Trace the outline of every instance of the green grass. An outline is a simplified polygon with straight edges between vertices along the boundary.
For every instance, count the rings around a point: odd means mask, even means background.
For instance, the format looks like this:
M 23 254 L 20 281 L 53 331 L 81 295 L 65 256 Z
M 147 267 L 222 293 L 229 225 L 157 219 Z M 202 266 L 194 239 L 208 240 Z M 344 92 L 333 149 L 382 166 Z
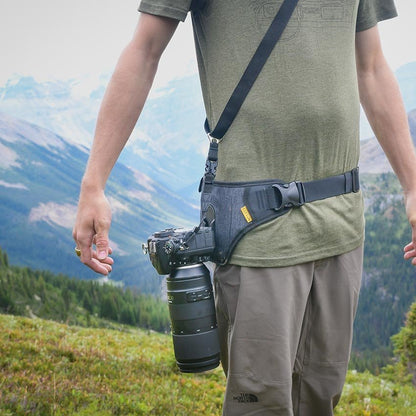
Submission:
M 118 330 L 79 328 L 44 320 L 0 315 L 0 415 L 163 415 L 219 415 L 222 401 L 224 378 L 220 369 L 213 372 L 196 376 L 179 374 L 174 361 L 170 336 L 123 327 Z
M 335 411 L 335 416 L 412 416 L 416 415 L 416 389 L 409 383 L 397 382 L 390 380 L 390 377 L 374 376 L 368 372 L 360 373 L 354 371 L 348 373 L 341 400 Z
M 5 315 L 0 315 L 0 416 L 39 415 L 112 415 L 209 416 L 220 415 L 225 379 L 221 369 L 198 375 L 185 375 L 178 372 L 173 356 L 171 336 L 119 325 L 118 329 L 95 329 L 70 326 L 50 321 Z M 393 374 L 384 378 L 352 371 L 348 373 L 343 396 L 335 414 L 339 416 L 411 416 L 416 414 L 416 391 L 410 383 L 396 381 Z

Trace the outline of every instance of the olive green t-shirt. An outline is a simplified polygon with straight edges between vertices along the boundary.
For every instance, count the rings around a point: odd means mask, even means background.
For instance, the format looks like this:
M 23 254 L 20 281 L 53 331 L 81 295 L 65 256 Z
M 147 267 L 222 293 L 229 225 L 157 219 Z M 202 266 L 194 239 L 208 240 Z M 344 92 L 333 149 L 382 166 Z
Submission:
M 358 166 L 359 154 L 359 99 L 355 60 L 355 33 L 376 26 L 376 22 L 396 16 L 393 0 L 300 0 L 289 23 L 251 90 L 235 120 L 219 146 L 217 181 L 248 181 L 266 179 L 279 179 L 285 181 L 308 181 L 339 174 Z M 364 235 L 363 201 L 361 191 L 309 203 L 251 231 L 237 245 L 230 262 L 241 266 L 262 267 L 281 267 L 319 259 L 347 252 L 362 244 Z M 283 0 L 201 0 L 202 9 L 192 13 L 195 42 L 204 101 L 210 126 L 214 126 L 253 54 L 281 5 Z M 139 11 L 184 20 L 190 8 L 191 0 L 141 0 Z

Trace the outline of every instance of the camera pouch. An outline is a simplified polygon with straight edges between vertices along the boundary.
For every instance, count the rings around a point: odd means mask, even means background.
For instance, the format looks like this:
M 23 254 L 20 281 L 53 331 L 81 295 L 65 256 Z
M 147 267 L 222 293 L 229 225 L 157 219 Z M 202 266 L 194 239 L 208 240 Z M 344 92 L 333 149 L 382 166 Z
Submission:
M 264 184 L 215 182 L 204 188 L 209 187 L 209 192 L 204 191 L 201 196 L 201 216 L 204 221 L 214 229 L 215 241 L 215 248 L 213 256 L 214 262 L 222 265 L 226 263 L 239 240 L 248 232 L 255 227 L 274 218 L 287 212 L 289 208 L 283 209 L 278 212 L 270 209 L 265 209 L 261 210 L 256 208 L 266 203 L 267 195 L 266 187 Z
M 343 174 L 308 182 L 293 182 L 287 183 L 277 180 L 273 180 L 249 182 L 238 182 L 202 181 L 201 188 L 201 220 L 214 229 L 215 241 L 215 248 L 213 256 L 213 261 L 221 265 L 226 264 L 239 240 L 252 229 L 271 220 L 287 213 L 290 209 L 299 208 L 306 203 L 347 193 L 359 191 L 359 180 L 358 167 Z

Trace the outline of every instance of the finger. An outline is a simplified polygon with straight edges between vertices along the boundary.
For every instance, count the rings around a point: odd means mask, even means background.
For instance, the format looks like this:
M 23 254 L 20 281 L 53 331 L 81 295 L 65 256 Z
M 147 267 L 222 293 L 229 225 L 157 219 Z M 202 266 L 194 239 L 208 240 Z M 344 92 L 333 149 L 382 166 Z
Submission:
M 413 250 L 414 250 L 415 246 L 414 246 L 413 242 L 412 242 L 408 244 L 404 247 L 404 251 L 407 252 Z
M 93 258 L 100 262 L 104 264 L 108 264 L 110 265 L 114 264 L 114 259 L 108 256 L 106 258 L 102 259 L 98 258 L 98 255 L 96 251 L 93 251 Z
M 414 248 L 416 248 L 416 225 L 414 224 L 412 224 L 412 243 Z
M 408 260 L 409 259 L 415 257 L 416 257 L 416 251 L 414 250 L 410 251 L 409 251 L 404 254 L 404 259 Z
M 110 220 L 105 219 L 101 219 L 95 222 L 95 227 L 96 233 L 94 237 L 94 241 L 96 246 L 97 256 L 98 260 L 104 259 L 108 256 L 109 250 L 109 246 L 108 233 L 110 226 Z
M 92 245 L 92 236 L 81 236 L 81 238 L 78 234 L 76 241 L 77 248 L 79 249 L 81 253 L 79 257 L 80 257 L 80 261 L 85 264 L 92 259 L 93 254 Z
M 85 265 L 97 273 L 104 275 L 108 275 L 112 270 L 112 269 L 111 265 L 101 263 L 99 260 L 93 258 L 84 263 Z
M 108 247 L 108 256 L 110 256 L 113 252 L 112 248 L 110 247 Z M 93 244 L 95 244 L 95 235 L 93 239 Z M 98 256 L 97 257 L 98 259 Z

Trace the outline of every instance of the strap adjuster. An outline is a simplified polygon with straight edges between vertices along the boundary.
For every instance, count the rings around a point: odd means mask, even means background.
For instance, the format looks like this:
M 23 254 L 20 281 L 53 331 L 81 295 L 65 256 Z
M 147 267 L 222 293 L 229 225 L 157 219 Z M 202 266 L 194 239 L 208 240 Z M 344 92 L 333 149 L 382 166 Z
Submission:
M 355 168 L 351 171 L 352 177 L 352 192 L 356 193 L 357 192 L 360 190 L 359 177 L 359 167 Z
M 305 193 L 302 182 L 291 182 L 286 184 L 273 184 L 272 187 L 275 191 L 275 194 L 277 198 L 277 206 L 273 208 L 276 212 L 286 208 L 298 207 L 302 206 L 305 202 Z

